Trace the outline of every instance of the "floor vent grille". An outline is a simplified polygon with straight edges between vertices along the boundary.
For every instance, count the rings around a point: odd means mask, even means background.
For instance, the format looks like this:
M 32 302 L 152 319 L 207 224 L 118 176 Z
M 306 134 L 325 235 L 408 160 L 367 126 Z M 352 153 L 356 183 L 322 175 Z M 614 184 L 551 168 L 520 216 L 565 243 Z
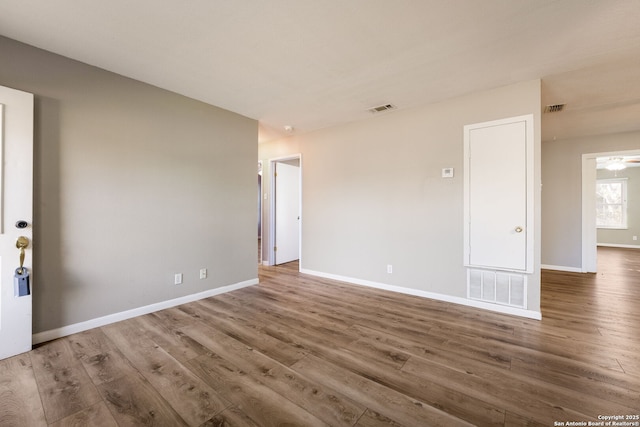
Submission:
M 526 281 L 527 277 L 523 274 L 518 273 L 493 271 L 489 270 L 468 269 L 468 298 L 476 300 L 519 308 L 526 308 Z

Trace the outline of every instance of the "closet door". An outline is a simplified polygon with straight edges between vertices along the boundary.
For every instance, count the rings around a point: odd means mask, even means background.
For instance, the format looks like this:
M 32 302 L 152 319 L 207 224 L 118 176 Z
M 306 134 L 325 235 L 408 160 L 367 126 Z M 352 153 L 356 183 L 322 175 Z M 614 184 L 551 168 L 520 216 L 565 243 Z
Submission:
M 505 270 L 528 271 L 532 269 L 533 241 L 533 193 L 532 189 L 533 157 L 531 150 L 533 145 L 533 115 L 513 118 L 465 126 L 465 266 Z

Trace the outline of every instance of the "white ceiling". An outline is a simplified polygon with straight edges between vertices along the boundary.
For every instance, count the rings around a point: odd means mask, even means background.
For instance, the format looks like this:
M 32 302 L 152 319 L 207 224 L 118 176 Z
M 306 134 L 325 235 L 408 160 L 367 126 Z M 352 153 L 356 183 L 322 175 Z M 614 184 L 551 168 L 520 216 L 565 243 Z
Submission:
M 595 134 L 640 130 L 640 0 L 163 0 L 0 0 L 0 34 L 8 37 L 260 120 L 260 139 L 264 141 L 282 135 L 284 125 L 294 126 L 294 132 L 304 132 L 370 117 L 368 108 L 391 102 L 401 110 L 420 106 L 469 93 L 536 78 L 543 78 L 543 104 L 568 103 L 563 112 L 543 116 L 543 140 Z

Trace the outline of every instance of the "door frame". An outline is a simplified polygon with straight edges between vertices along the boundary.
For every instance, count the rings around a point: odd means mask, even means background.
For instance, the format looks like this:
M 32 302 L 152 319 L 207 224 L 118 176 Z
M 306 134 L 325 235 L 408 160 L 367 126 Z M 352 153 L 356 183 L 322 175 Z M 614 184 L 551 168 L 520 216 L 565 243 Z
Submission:
M 608 152 L 592 153 L 587 153 L 582 155 L 582 264 L 581 271 L 584 273 L 597 273 L 597 238 L 596 215 L 596 201 L 595 188 L 597 176 L 596 171 L 596 158 L 601 157 L 640 155 L 640 150 L 621 150 Z
M 463 167 L 464 173 L 463 196 L 464 200 L 463 213 L 463 237 L 464 241 L 463 254 L 463 266 L 468 267 L 474 267 L 485 268 L 485 266 L 478 266 L 471 264 L 470 259 L 471 250 L 470 243 L 471 214 L 470 209 L 471 174 L 469 173 L 471 165 L 471 131 L 476 129 L 525 122 L 524 134 L 525 156 L 526 205 L 525 207 L 526 215 L 524 227 L 525 239 L 525 269 L 518 269 L 491 267 L 486 267 L 492 270 L 514 271 L 529 274 L 534 274 L 536 261 L 535 250 L 536 225 L 535 218 L 536 212 L 534 208 L 535 204 L 535 149 L 534 114 L 527 114 L 518 116 L 465 125 L 463 129 L 464 133 L 463 139 L 464 143 L 464 162 Z
M 263 204 L 264 198 L 263 189 L 264 185 L 263 162 L 262 160 L 258 160 L 258 174 L 259 178 L 258 189 L 258 225 L 260 229 L 258 235 L 260 242 L 258 263 L 260 266 L 263 262 L 263 249 L 264 245 L 263 238 L 264 225 Z
M 298 221 L 299 258 L 299 271 L 302 271 L 302 223 L 303 219 L 302 210 L 302 199 L 303 195 L 302 188 L 303 188 L 302 175 L 303 162 L 301 153 L 269 159 L 269 173 L 270 181 L 269 186 L 271 197 L 269 211 L 269 227 L 268 238 L 269 242 L 268 251 L 268 257 L 269 265 L 275 265 L 275 251 L 276 233 L 275 222 L 276 198 L 274 172 L 275 172 L 275 163 L 284 162 L 292 160 L 299 160 L 299 181 L 300 185 L 299 194 L 299 203 L 300 221 Z

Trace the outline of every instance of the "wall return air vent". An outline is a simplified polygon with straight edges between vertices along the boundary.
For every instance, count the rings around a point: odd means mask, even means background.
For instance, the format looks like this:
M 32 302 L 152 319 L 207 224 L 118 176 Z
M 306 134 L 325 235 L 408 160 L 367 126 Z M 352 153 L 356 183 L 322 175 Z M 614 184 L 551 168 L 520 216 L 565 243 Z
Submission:
M 491 303 L 526 309 L 527 279 L 526 275 L 519 273 L 505 272 L 489 270 L 468 269 L 468 298 Z
M 396 106 L 395 106 L 391 104 L 386 104 L 384 105 L 383 105 L 375 107 L 368 109 L 368 111 L 375 114 L 376 113 L 378 113 L 390 110 L 396 109 Z

